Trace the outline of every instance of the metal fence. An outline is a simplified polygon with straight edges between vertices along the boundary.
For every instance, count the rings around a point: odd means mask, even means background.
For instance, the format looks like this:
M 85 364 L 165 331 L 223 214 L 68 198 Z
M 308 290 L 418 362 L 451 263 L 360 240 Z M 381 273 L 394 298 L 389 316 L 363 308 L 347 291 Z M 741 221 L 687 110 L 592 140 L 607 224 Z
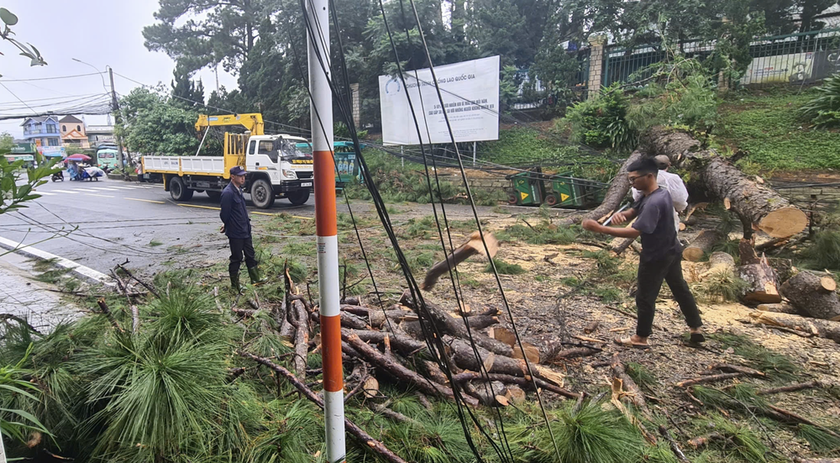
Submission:
M 759 38 L 750 45 L 751 64 L 736 84 L 749 86 L 784 83 L 806 83 L 820 80 L 840 70 L 840 28 L 803 33 Z M 650 66 L 664 60 L 667 54 L 660 43 L 640 46 L 629 49 L 614 45 L 605 48 L 602 77 L 602 86 L 608 86 L 617 82 L 629 85 L 642 82 L 654 72 Z M 680 53 L 687 58 L 703 59 L 714 53 L 714 44 L 705 44 L 697 42 L 688 42 L 679 44 Z

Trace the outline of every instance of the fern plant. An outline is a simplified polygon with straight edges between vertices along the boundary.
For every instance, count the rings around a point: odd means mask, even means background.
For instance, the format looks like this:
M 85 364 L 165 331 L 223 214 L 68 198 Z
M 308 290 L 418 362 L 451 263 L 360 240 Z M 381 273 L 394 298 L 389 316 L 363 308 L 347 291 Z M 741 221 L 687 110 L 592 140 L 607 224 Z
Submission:
M 826 79 L 823 84 L 815 90 L 816 96 L 803 106 L 800 110 L 800 114 L 818 128 L 825 128 L 840 127 L 840 74 L 836 74 Z

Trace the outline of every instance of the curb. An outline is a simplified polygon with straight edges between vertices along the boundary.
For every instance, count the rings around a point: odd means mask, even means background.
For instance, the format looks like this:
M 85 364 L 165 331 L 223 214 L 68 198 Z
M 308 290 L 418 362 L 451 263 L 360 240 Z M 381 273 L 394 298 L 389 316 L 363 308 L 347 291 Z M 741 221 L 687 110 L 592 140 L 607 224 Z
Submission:
M 26 257 L 44 260 L 52 260 L 57 267 L 67 269 L 78 278 L 94 284 L 101 284 L 110 287 L 116 285 L 111 277 L 95 270 L 70 260 L 27 245 L 23 245 L 12 240 L 0 237 L 0 247 L 7 250 Z

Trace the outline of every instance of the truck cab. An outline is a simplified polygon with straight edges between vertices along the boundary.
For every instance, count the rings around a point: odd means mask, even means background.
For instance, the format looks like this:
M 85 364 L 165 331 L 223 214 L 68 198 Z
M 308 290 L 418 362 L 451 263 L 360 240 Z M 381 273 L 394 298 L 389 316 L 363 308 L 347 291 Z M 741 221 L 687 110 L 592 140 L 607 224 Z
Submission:
M 245 160 L 245 169 L 248 173 L 245 188 L 252 195 L 252 200 L 257 207 L 270 207 L 275 197 L 286 197 L 295 205 L 304 204 L 308 199 L 313 187 L 313 158 L 296 147 L 297 143 L 306 142 L 304 138 L 281 134 L 279 135 L 253 135 L 248 138 Z

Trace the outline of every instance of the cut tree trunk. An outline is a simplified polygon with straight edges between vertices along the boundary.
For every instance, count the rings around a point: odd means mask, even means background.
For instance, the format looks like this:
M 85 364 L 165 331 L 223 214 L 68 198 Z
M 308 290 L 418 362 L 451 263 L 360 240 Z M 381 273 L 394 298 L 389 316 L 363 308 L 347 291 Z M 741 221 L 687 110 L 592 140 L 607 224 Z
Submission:
M 749 314 L 753 323 L 786 328 L 824 338 L 830 339 L 836 342 L 840 343 L 840 322 L 808 318 L 794 315 L 759 311 L 755 311 Z
M 794 306 L 790 304 L 785 302 L 780 303 L 766 304 L 759 304 L 756 308 L 761 311 L 788 314 L 799 314 L 799 311 Z
M 815 274 L 810 272 L 802 271 L 797 274 L 784 283 L 781 288 L 782 292 L 796 308 L 818 319 L 835 320 L 840 320 L 840 301 L 836 295 L 836 281 L 829 274 Z
M 765 259 L 761 259 L 760 262 L 741 266 L 738 269 L 738 276 L 748 284 L 743 297 L 743 301 L 748 304 L 760 304 L 777 303 L 781 302 L 781 295 L 779 292 L 777 278 L 775 272 L 769 265 Z
M 730 254 L 723 252 L 713 252 L 709 259 L 709 269 L 701 275 L 701 280 L 707 276 L 714 273 L 720 273 L 730 275 L 734 275 L 735 265 L 734 259 Z
M 697 236 L 683 251 L 683 258 L 688 261 L 697 262 L 701 260 L 706 253 L 710 251 L 715 243 L 721 239 L 720 234 L 714 231 L 706 230 L 702 230 Z
M 617 210 L 629 191 L 631 186 L 628 177 L 627 167 L 638 160 L 642 159 L 643 155 L 642 151 L 636 149 L 624 163 L 610 184 L 602 202 L 597 208 L 585 214 L 573 216 L 558 222 L 558 226 L 564 226 L 579 223 L 586 218 L 590 219 L 597 220 L 605 216 L 609 217 Z
M 760 230 L 775 238 L 780 238 L 792 236 L 804 230 L 808 222 L 806 214 L 770 188 L 752 181 L 737 168 L 711 150 L 702 149 L 701 143 L 686 133 L 662 128 L 654 128 L 644 137 L 642 149 L 652 156 L 665 155 L 671 159 L 672 165 L 695 172 L 709 194 L 719 200 L 729 200 L 730 210 L 734 210 L 744 223 L 751 224 L 744 231 L 746 237 L 750 236 L 752 230 Z
M 455 269 L 457 265 L 474 255 L 481 254 L 487 257 L 484 245 L 485 242 L 489 253 L 489 258 L 493 258 L 497 252 L 499 247 L 498 240 L 490 233 L 485 233 L 483 243 L 480 234 L 477 230 L 471 234 L 468 242 L 460 246 L 456 249 L 444 260 L 436 264 L 428 270 L 421 288 L 426 291 L 431 290 L 436 283 L 439 277 Z

